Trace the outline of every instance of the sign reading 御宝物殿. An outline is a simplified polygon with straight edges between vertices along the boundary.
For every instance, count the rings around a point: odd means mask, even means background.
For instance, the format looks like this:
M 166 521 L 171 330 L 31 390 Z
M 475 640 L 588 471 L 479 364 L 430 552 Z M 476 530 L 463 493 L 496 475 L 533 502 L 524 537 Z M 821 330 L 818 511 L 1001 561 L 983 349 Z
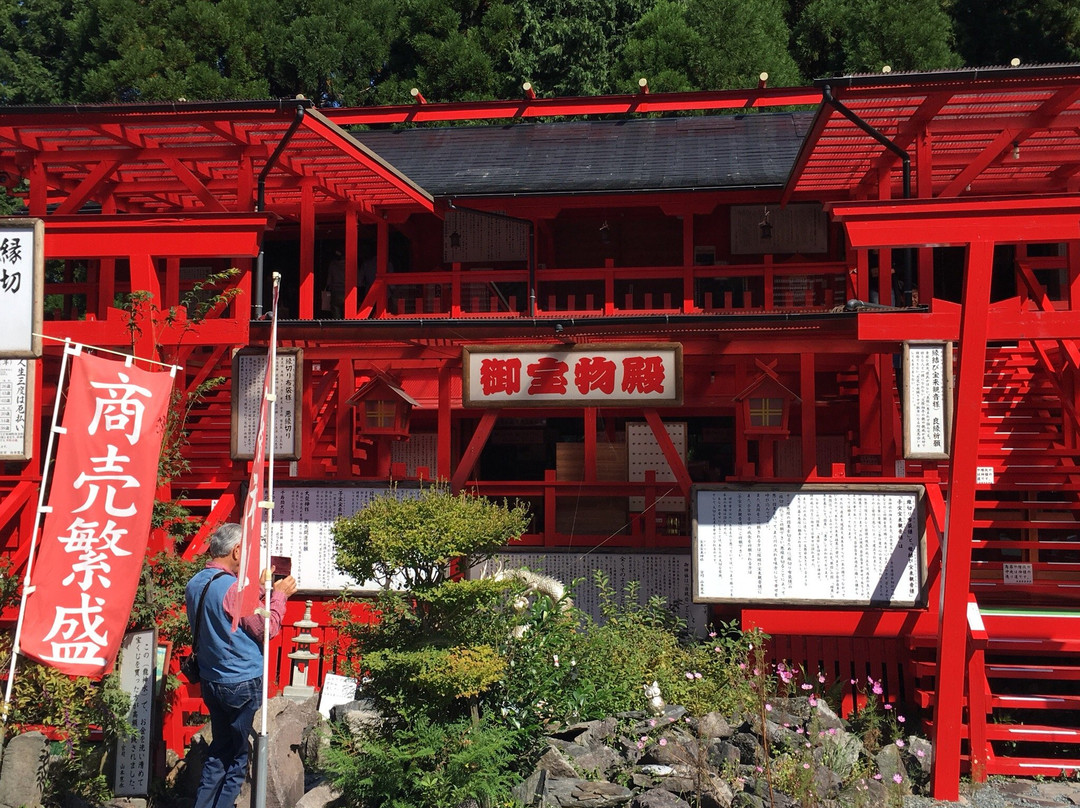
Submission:
M 468 346 L 463 351 L 463 395 L 465 406 L 484 407 L 575 405 L 598 406 L 648 406 L 679 405 L 682 401 L 682 346 L 669 343 L 621 343 L 554 346 Z

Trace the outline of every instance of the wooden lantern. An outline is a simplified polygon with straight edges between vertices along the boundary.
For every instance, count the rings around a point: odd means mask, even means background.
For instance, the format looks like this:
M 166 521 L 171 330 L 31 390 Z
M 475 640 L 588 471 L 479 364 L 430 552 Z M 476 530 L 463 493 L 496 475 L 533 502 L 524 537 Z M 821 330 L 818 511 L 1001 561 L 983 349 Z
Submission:
M 411 411 L 419 403 L 406 393 L 396 381 L 386 374 L 376 373 L 365 383 L 361 385 L 349 399 L 349 403 L 356 407 L 358 428 L 361 434 L 390 436 L 398 438 L 408 437 Z

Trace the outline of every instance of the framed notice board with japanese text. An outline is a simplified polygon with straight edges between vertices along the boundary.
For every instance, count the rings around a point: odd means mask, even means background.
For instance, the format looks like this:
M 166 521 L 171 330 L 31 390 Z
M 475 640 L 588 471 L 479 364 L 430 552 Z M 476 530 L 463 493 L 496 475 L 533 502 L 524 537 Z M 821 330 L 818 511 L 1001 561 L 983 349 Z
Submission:
M 267 361 L 266 349 L 242 349 L 233 355 L 232 392 L 232 423 L 231 446 L 233 459 L 254 459 L 255 448 Z M 277 350 L 275 363 L 274 450 L 275 458 L 281 460 L 295 460 L 301 458 L 301 423 L 303 376 L 303 351 L 299 348 L 285 348 Z
M 860 606 L 922 607 L 926 600 L 927 567 L 922 486 L 822 485 L 790 486 L 717 486 L 695 486 L 693 551 L 694 601 L 699 602 L 793 605 L 808 604 Z
M 267 540 L 272 555 L 291 559 L 291 570 L 300 591 L 339 593 L 344 590 L 374 592 L 379 588 L 376 582 L 357 582 L 337 569 L 332 531 L 336 518 L 352 516 L 377 497 L 391 495 L 402 498 L 419 496 L 420 487 L 408 487 L 404 484 L 379 486 L 323 485 L 312 483 L 275 487 L 274 492 L 274 517 Z

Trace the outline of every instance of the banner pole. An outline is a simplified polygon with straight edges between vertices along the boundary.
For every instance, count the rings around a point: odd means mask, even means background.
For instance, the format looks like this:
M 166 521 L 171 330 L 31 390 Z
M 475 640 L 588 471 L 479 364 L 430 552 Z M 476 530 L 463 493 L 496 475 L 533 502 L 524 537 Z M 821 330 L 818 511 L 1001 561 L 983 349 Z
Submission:
M 11 651 L 11 655 L 0 724 L 0 758 L 6 734 L 6 729 L 16 670 L 17 658 L 20 652 L 20 644 L 26 599 L 33 590 L 31 583 L 31 572 L 34 561 L 41 524 L 42 514 L 46 512 L 45 499 L 53 452 L 57 435 L 62 433 L 63 429 L 59 424 L 59 415 L 63 386 L 67 371 L 69 355 L 78 355 L 82 350 L 82 345 L 65 338 L 63 354 L 53 412 L 52 423 L 46 447 L 37 507 L 35 514 L 20 603 Z
M 261 569 L 269 569 L 271 560 L 270 553 L 269 535 L 273 522 L 274 464 L 275 452 L 276 358 L 277 327 L 278 321 L 278 299 L 281 274 L 276 272 L 272 274 L 273 282 L 273 308 L 269 347 L 268 367 L 271 378 L 268 416 L 266 457 L 267 471 L 265 501 L 258 503 L 265 511 L 264 529 L 260 531 L 262 558 Z M 273 580 L 271 576 L 265 583 L 262 696 L 261 723 L 256 739 L 255 781 L 253 790 L 254 808 L 265 808 L 267 793 L 268 745 L 268 718 L 267 714 L 269 682 L 270 616 Z

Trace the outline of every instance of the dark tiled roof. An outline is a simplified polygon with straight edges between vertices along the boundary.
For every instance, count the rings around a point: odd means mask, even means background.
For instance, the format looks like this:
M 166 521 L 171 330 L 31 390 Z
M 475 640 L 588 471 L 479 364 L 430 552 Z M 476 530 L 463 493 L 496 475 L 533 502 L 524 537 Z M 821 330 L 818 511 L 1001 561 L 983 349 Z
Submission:
M 433 196 L 466 196 L 705 190 L 782 186 L 813 118 L 813 113 L 756 113 L 675 118 L 430 128 L 357 132 L 355 137 Z

